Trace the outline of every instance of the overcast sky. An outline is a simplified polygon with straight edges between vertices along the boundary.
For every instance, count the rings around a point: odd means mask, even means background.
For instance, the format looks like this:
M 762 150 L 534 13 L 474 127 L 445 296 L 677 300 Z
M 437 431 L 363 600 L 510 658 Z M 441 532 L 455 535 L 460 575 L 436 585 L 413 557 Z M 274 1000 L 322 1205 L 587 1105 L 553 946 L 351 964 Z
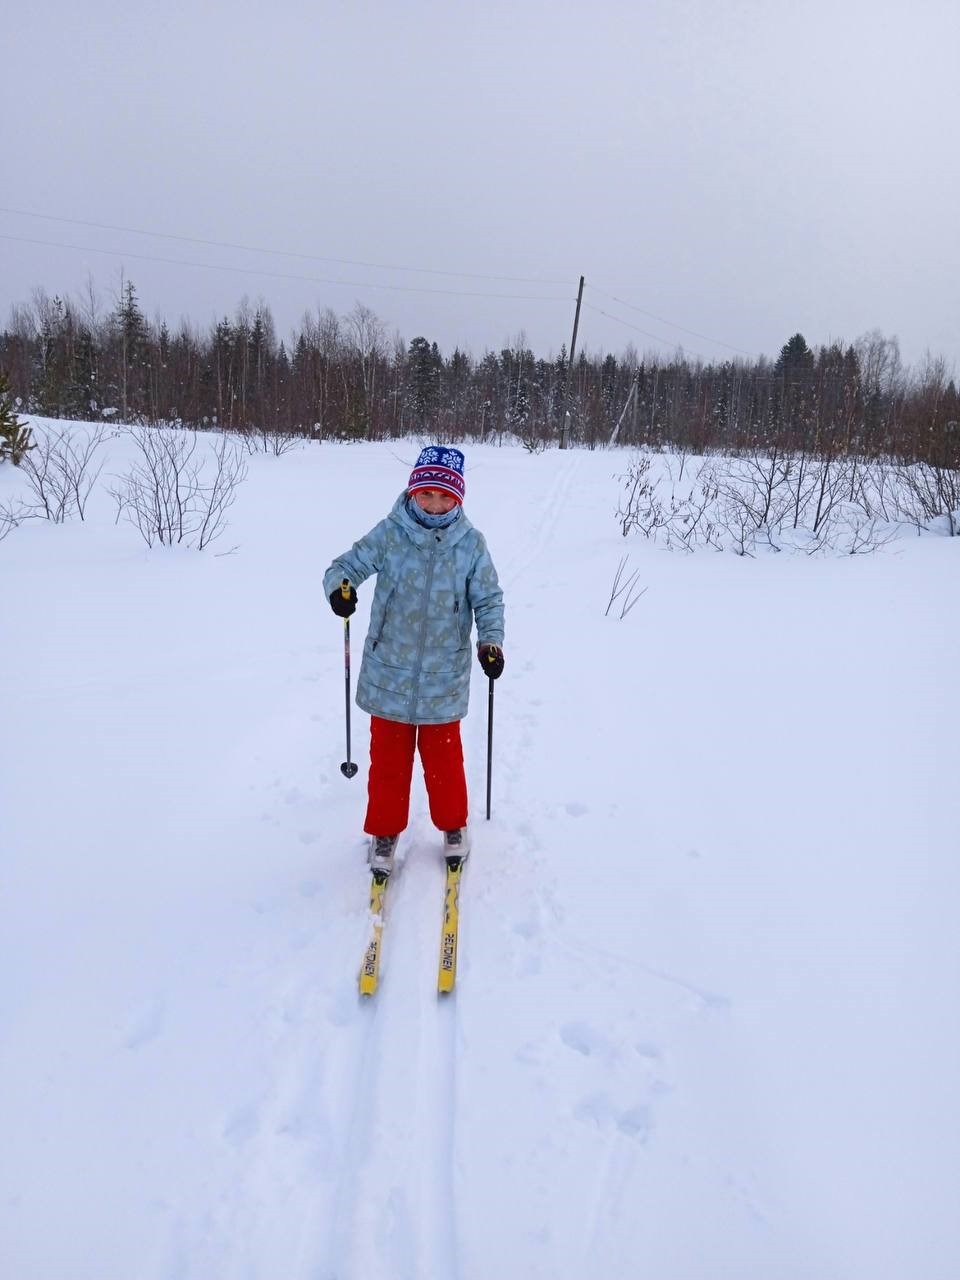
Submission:
M 0 90 L 0 319 L 38 285 L 74 296 L 91 273 L 108 301 L 122 269 L 135 281 L 146 313 L 206 325 L 247 296 L 269 302 L 282 337 L 309 308 L 348 312 L 359 299 L 408 341 L 417 334 L 480 354 L 523 334 L 539 355 L 569 343 L 578 276 L 587 278 L 580 342 L 592 351 L 684 349 L 711 358 L 776 351 L 798 329 L 814 344 L 880 328 L 915 362 L 928 348 L 960 369 L 960 0 L 473 0 L 302 0 L 169 0 L 163 3 L 51 0 L 18 8 L 7 24 Z M 93 223 L 214 242 L 205 244 L 80 224 Z

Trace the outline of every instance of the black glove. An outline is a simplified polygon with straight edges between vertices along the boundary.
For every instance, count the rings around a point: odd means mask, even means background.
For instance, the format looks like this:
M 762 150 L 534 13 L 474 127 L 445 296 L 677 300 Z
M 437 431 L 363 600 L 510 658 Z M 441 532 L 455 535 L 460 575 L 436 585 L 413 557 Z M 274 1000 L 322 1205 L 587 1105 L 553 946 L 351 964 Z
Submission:
M 478 650 L 478 660 L 484 672 L 489 678 L 496 679 L 501 675 L 504 669 L 504 655 L 502 650 L 498 645 L 490 644 L 481 644 Z
M 345 581 L 345 585 L 337 588 L 330 594 L 329 598 L 332 610 L 338 617 L 348 618 L 355 612 L 357 604 L 357 594 L 353 587 Z

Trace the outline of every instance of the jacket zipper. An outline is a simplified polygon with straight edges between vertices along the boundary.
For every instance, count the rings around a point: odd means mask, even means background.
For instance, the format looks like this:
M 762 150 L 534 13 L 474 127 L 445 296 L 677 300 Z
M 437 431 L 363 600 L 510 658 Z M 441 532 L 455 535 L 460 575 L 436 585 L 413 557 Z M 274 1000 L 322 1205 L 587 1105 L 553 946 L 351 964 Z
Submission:
M 416 662 L 416 679 L 411 693 L 410 706 L 410 715 L 414 716 L 419 695 L 420 680 L 422 672 L 422 661 L 425 648 L 428 619 L 427 611 L 435 568 L 437 550 L 439 539 L 435 538 L 431 547 L 429 563 L 427 569 L 427 575 L 421 602 L 421 621 L 418 648 Z

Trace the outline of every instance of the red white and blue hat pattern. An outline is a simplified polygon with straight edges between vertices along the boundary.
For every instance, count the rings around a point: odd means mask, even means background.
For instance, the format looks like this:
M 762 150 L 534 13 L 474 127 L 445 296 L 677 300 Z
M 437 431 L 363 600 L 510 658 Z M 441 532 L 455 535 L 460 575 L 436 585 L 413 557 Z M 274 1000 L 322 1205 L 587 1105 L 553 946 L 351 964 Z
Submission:
M 446 446 L 428 446 L 421 451 L 416 465 L 411 473 L 407 488 L 409 493 L 425 489 L 437 489 L 450 493 L 462 504 L 465 495 L 464 468 L 464 455 L 460 450 Z

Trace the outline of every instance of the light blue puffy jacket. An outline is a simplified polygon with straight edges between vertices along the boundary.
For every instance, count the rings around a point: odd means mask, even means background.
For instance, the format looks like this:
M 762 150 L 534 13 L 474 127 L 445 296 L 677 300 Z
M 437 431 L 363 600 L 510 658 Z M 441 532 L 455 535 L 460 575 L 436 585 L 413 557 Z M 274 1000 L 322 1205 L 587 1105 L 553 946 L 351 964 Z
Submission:
M 483 537 L 463 512 L 449 528 L 429 529 L 419 524 L 406 510 L 407 492 L 401 493 L 388 516 L 330 565 L 323 578 L 326 597 L 346 579 L 357 589 L 372 574 L 378 574 L 355 700 L 362 709 L 384 719 L 416 724 L 440 724 L 462 719 L 467 712 L 472 659 L 471 628 L 476 615 L 478 642 L 502 645 L 504 636 L 504 607 L 497 574 Z

